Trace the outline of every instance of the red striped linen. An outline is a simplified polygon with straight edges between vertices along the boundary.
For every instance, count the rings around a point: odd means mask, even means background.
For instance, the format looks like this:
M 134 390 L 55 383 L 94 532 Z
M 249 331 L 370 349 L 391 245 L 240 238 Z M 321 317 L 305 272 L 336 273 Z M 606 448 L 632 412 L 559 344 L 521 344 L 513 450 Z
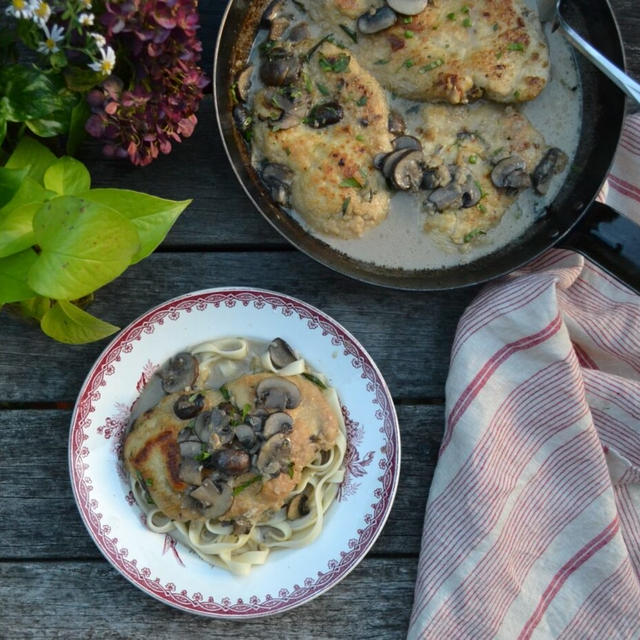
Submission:
M 636 223 L 640 224 L 640 114 L 635 114 L 626 117 L 619 146 L 608 178 L 597 200 L 605 202 L 611 206 L 617 211 L 633 219 Z
M 452 351 L 450 371 L 446 386 L 446 428 L 427 505 L 412 614 L 408 637 L 430 639 L 604 639 L 640 637 L 640 298 L 578 254 L 554 248 L 523 270 L 486 287 L 461 317 Z

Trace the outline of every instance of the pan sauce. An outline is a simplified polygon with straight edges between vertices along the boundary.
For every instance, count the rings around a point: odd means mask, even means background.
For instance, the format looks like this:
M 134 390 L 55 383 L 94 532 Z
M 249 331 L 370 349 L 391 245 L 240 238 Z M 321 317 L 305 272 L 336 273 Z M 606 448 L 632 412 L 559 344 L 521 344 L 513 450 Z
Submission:
M 390 212 L 385 221 L 359 238 L 346 240 L 324 234 L 311 228 L 295 210 L 287 209 L 288 213 L 302 225 L 305 230 L 335 249 L 353 258 L 385 268 L 416 269 L 434 269 L 467 263 L 496 250 L 520 236 L 544 212 L 546 207 L 555 198 L 564 180 L 566 172 L 554 177 L 546 197 L 534 194 L 532 188 L 522 192 L 514 204 L 508 209 L 499 225 L 475 240 L 461 245 L 453 245 L 446 239 L 433 233 L 425 233 L 423 229 L 427 218 L 421 207 L 422 196 L 409 193 L 392 193 Z M 538 98 L 518 107 L 549 144 L 558 147 L 568 155 L 570 167 L 579 141 L 582 98 L 578 74 L 572 51 L 559 34 L 550 34 L 547 28 L 551 62 L 551 80 Z M 398 98 L 387 92 L 390 107 L 400 112 L 405 119 L 409 135 L 422 123 L 406 111 L 419 104 Z M 257 38 L 252 54 L 252 62 L 257 62 L 257 48 L 263 38 Z M 254 74 L 253 87 L 260 86 L 259 78 Z M 527 5 L 535 9 L 535 1 L 526 0 Z M 254 164 L 259 160 L 259 156 L 254 156 Z

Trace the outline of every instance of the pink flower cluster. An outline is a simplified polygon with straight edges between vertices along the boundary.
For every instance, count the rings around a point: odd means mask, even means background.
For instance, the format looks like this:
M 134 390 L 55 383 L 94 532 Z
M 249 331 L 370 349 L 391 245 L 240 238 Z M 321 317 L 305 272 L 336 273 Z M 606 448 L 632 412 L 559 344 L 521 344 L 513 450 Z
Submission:
M 107 41 L 117 52 L 119 62 L 114 75 L 107 78 L 99 88 L 89 92 L 88 99 L 92 111 L 85 128 L 92 136 L 105 140 L 104 153 L 109 156 L 129 157 L 133 164 L 142 166 L 151 163 L 161 153 L 169 153 L 173 143 L 191 135 L 197 123 L 196 111 L 209 80 L 198 65 L 202 48 L 196 34 L 198 27 L 197 0 L 106 0 L 101 21 L 106 29 Z

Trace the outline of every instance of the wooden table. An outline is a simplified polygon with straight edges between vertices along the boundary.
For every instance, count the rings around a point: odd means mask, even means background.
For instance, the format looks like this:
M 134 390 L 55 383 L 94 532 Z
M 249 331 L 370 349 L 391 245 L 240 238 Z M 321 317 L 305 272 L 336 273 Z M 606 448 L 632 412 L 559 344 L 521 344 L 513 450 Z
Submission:
M 175 199 L 194 198 L 160 249 L 99 292 L 91 311 L 122 327 L 150 307 L 179 294 L 206 287 L 245 285 L 277 290 L 300 298 L 330 313 L 362 342 L 385 376 L 396 403 L 403 440 L 402 471 L 396 501 L 385 529 L 370 553 L 346 579 L 323 596 L 286 614 L 240 623 L 212 620 L 175 610 L 148 597 L 120 576 L 103 558 L 83 526 L 72 497 L 67 464 L 68 429 L 73 404 L 84 377 L 106 343 L 69 347 L 50 341 L 37 330 L 5 314 L 0 315 L 0 638 L 163 638 L 208 637 L 341 638 L 403 638 L 406 632 L 411 608 L 424 509 L 443 427 L 443 400 L 449 350 L 459 316 L 478 290 L 470 289 L 448 293 L 420 294 L 390 291 L 365 285 L 330 271 L 289 246 L 253 208 L 241 190 L 222 151 L 209 95 L 201 105 L 200 123 L 193 137 L 144 170 L 102 157 L 98 145 L 87 143 L 81 157 L 91 169 L 95 186 L 131 188 Z M 612 0 L 625 43 L 631 73 L 640 78 L 640 11 L 632 0 Z M 210 67 L 216 30 L 223 10 L 222 0 L 202 1 L 201 16 L 205 66 Z

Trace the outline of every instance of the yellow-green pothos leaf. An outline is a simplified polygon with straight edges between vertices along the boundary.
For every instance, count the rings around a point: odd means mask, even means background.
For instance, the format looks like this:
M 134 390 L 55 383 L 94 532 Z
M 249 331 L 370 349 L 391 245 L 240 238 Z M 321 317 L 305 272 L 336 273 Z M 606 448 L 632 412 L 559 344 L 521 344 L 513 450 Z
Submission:
M 4 216 L 0 217 L 0 258 L 19 252 L 30 247 L 34 244 L 33 221 L 34 216 L 41 206 L 41 203 L 36 202 L 22 205 L 8 211 Z
M 191 202 L 191 200 L 175 201 L 159 198 L 135 191 L 119 189 L 95 189 L 78 195 L 82 198 L 111 207 L 129 219 L 136 227 L 140 240 L 140 249 L 132 259 L 132 263 L 138 262 L 153 252 L 162 241 L 178 217 Z
M 28 167 L 28 176 L 37 182 L 42 183 L 46 169 L 56 161 L 56 157 L 48 148 L 29 136 L 24 136 L 20 141 L 6 163 L 4 168 L 13 169 L 22 169 Z
M 33 297 L 35 293 L 27 283 L 27 273 L 38 257 L 33 250 L 29 249 L 5 258 L 0 258 L 0 304 L 22 301 Z
M 89 294 L 119 276 L 128 266 L 140 247 L 136 228 L 122 215 L 109 207 L 72 196 L 60 196 L 48 201 L 36 212 L 33 224 L 35 239 L 41 250 L 37 260 L 29 272 L 28 283 L 37 293 L 58 300 L 73 300 Z
M 42 317 L 40 325 L 43 332 L 50 337 L 61 342 L 69 344 L 83 344 L 104 338 L 116 332 L 119 328 L 93 316 L 70 302 L 59 300 Z
M 35 319 L 39 322 L 48 310 L 52 307 L 53 301 L 48 298 L 41 296 L 35 296 L 18 302 L 17 305 L 22 316 Z
M 89 189 L 91 180 L 89 172 L 85 166 L 80 162 L 69 156 L 63 156 L 50 165 L 44 173 L 44 187 L 61 195 L 76 195 Z
M 20 169 L 7 169 L 5 166 L 0 169 L 0 207 L 2 207 L 12 199 L 20 187 L 23 180 L 27 177 L 28 171 L 28 167 Z
M 30 177 L 23 178 L 22 183 L 17 191 L 13 196 L 10 201 L 0 208 L 0 219 L 2 219 L 15 209 L 24 205 L 36 202 L 42 203 L 56 194 L 43 188 L 40 184 Z

